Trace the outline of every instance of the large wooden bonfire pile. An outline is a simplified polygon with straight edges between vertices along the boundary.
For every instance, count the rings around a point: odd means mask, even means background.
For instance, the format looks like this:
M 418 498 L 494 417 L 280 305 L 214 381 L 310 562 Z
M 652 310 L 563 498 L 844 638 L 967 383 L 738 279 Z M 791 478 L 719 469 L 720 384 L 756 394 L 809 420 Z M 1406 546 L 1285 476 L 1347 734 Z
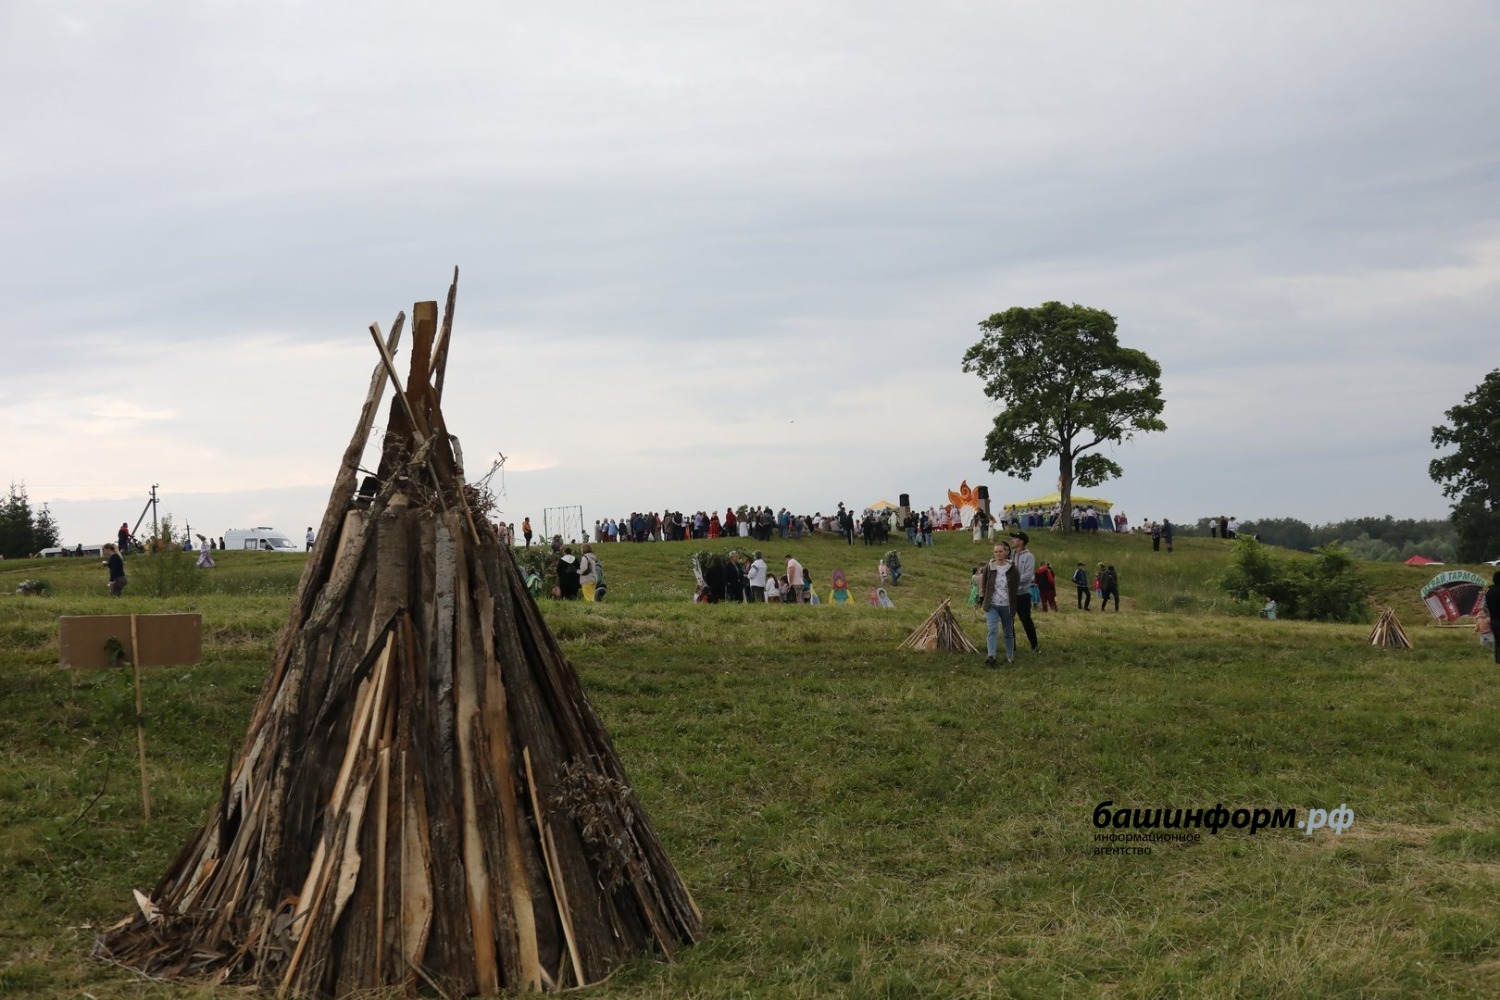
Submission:
M 935 611 L 902 642 L 898 648 L 928 651 L 942 651 L 974 653 L 979 651 L 967 637 L 952 613 L 949 599 L 944 599 Z
M 209 822 L 181 851 L 149 898 L 137 893 L 137 911 L 100 938 L 101 954 L 153 976 L 203 976 L 276 988 L 281 994 L 334 996 L 365 987 L 395 986 L 452 996 L 559 989 L 597 982 L 623 961 L 651 951 L 669 956 L 701 935 L 701 918 L 636 799 L 611 741 L 524 586 L 510 553 L 483 516 L 483 498 L 463 481 L 462 454 L 445 427 L 440 408 L 457 274 L 439 334 L 435 301 L 414 307 L 412 358 L 404 391 L 392 360 L 405 317 L 399 316 L 387 341 L 371 326 L 382 355 L 238 759 L 226 773 L 221 802 Z M 358 464 L 387 379 L 395 388 L 378 472 L 356 493 Z

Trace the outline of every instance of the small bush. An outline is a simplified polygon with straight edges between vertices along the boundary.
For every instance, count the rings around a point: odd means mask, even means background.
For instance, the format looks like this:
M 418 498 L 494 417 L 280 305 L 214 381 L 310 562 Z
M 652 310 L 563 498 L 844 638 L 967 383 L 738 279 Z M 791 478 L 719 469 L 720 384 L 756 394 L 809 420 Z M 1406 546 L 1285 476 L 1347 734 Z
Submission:
M 127 566 L 127 576 L 132 585 L 139 585 L 149 596 L 160 597 L 196 593 L 200 588 L 202 580 L 195 568 L 196 553 L 186 551 L 174 540 L 172 520 L 167 516 L 161 520 L 156 537 L 152 541 L 146 554 L 134 558 Z
M 533 572 L 542 579 L 542 594 L 549 594 L 558 583 L 556 568 L 556 558 L 546 544 L 512 549 L 523 580 Z

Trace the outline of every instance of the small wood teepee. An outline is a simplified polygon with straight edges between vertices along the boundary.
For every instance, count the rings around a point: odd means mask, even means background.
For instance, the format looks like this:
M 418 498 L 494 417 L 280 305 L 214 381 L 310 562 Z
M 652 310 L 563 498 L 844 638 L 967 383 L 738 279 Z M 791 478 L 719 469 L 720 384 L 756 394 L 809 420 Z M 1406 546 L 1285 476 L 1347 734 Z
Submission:
M 1410 640 L 1398 620 L 1393 607 L 1387 607 L 1382 612 L 1370 636 L 1370 644 L 1378 646 L 1400 648 L 1413 648 Z
M 620 963 L 649 952 L 669 956 L 701 935 L 701 918 L 638 801 L 607 733 L 528 593 L 510 551 L 484 516 L 485 499 L 463 480 L 462 455 L 440 412 L 457 280 L 456 270 L 440 329 L 435 301 L 415 305 L 410 368 L 403 388 L 392 360 L 405 318 L 399 315 L 387 341 L 371 326 L 381 356 L 241 750 L 225 776 L 220 803 L 203 829 L 182 849 L 149 897 L 137 892 L 137 911 L 101 936 L 100 954 L 155 977 L 198 976 L 275 988 L 279 994 L 332 996 L 381 985 L 466 997 L 509 989 L 553 990 L 598 982 Z M 356 492 L 359 462 L 387 380 L 395 387 L 378 472 Z
M 966 636 L 951 610 L 950 600 L 945 598 L 934 612 L 903 641 L 898 648 L 928 651 L 943 651 L 977 653 L 978 649 Z

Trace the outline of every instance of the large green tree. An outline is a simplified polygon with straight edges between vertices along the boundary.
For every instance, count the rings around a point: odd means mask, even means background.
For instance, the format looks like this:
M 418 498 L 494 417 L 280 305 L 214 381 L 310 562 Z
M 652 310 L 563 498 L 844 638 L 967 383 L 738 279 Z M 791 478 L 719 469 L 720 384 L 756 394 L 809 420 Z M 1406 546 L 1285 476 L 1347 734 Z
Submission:
M 1100 453 L 1086 454 L 1106 442 L 1119 444 L 1139 432 L 1165 430 L 1159 364 L 1142 351 L 1121 346 L 1116 335 L 1116 318 L 1102 310 L 1052 301 L 1035 308 L 1014 307 L 980 322 L 983 337 L 963 356 L 963 370 L 981 376 L 986 394 L 1003 406 L 986 438 L 984 457 L 990 470 L 1028 479 L 1047 459 L 1057 459 L 1062 510 L 1059 525 L 1070 523 L 1073 487 L 1091 488 L 1124 473 L 1118 464 Z
M 9 559 L 22 558 L 58 543 L 58 531 L 49 510 L 44 506 L 40 512 L 33 511 L 24 484 L 11 483 L 8 496 L 0 501 L 0 554 Z
M 1456 448 L 1454 452 L 1434 460 L 1429 465 L 1429 476 L 1442 486 L 1444 495 L 1454 501 L 1451 517 L 1458 535 L 1459 560 L 1472 562 L 1500 557 L 1500 368 L 1490 372 L 1476 388 L 1466 395 L 1463 402 L 1446 411 L 1447 424 L 1432 428 L 1432 442 L 1436 448 Z

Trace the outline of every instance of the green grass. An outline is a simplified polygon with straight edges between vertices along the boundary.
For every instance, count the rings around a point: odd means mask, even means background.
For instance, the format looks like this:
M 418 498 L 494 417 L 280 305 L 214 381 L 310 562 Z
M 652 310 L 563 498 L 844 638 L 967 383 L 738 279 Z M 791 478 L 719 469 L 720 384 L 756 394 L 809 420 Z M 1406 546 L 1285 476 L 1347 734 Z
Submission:
M 622 970 L 592 995 L 607 997 L 1493 996 L 1500 992 L 1500 772 L 1495 664 L 1466 631 L 1431 628 L 1415 591 L 1429 575 L 1400 565 L 1366 564 L 1380 603 L 1394 603 L 1417 648 L 1400 653 L 1367 646 L 1368 626 L 1262 621 L 1211 586 L 1229 551 L 1225 542 L 1185 538 L 1170 557 L 1140 539 L 1054 537 L 1038 531 L 1033 547 L 1066 577 L 1075 561 L 1115 563 L 1122 579 L 1124 614 L 1076 614 L 1065 586 L 1059 615 L 1038 616 L 1045 653 L 1014 670 L 986 671 L 975 657 L 897 652 L 897 645 L 943 598 L 966 599 L 969 571 L 988 548 L 941 536 L 934 550 L 903 550 L 904 584 L 891 592 L 898 608 L 693 606 L 688 556 L 709 542 L 607 547 L 608 604 L 546 604 L 547 618 L 583 677 L 668 848 L 703 909 L 709 934 L 674 965 L 642 962 Z M 146 982 L 87 958 L 97 929 L 129 913 L 131 888 L 149 888 L 216 798 L 225 757 L 238 743 L 300 568 L 301 558 L 226 552 L 197 596 L 103 598 L 104 571 L 93 562 L 0 563 L 0 997 L 243 997 L 239 990 Z M 149 672 L 145 681 L 154 819 L 141 822 L 130 679 L 122 673 L 72 674 L 56 668 L 58 614 L 197 609 L 205 616 L 204 663 Z M 1332 807 L 1346 801 L 1358 817 L 1347 833 L 1225 830 L 1193 844 L 1153 844 L 1150 856 L 1094 856 L 1093 808 L 1107 798 L 1120 807 Z M 795 550 L 824 588 L 835 565 L 848 570 L 857 598 L 873 583 L 877 550 L 821 538 L 762 546 L 771 558 Z M 17 580 L 44 575 L 54 584 L 50 597 L 10 597 Z M 978 613 L 958 609 L 972 640 L 984 642 Z

